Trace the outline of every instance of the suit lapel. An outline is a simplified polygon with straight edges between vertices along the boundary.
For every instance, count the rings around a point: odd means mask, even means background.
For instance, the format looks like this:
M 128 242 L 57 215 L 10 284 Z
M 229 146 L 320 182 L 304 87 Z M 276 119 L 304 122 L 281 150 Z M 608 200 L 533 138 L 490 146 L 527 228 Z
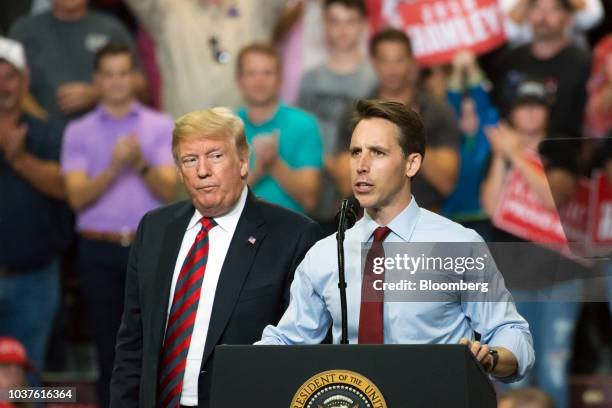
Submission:
M 152 312 L 152 331 L 154 338 L 154 345 L 159 354 L 162 348 L 169 301 L 169 296 L 176 262 L 183 238 L 189 222 L 194 212 L 193 204 L 189 203 L 177 211 L 171 221 L 167 224 L 163 238 L 158 265 L 155 275 L 155 279 L 153 287 L 153 295 L 151 308 Z
M 203 366 L 218 342 L 230 318 L 246 278 L 251 268 L 258 248 L 265 236 L 264 221 L 256 201 L 251 192 L 249 191 L 244 209 L 232 238 L 220 275 L 216 290 L 208 332 L 202 362 Z

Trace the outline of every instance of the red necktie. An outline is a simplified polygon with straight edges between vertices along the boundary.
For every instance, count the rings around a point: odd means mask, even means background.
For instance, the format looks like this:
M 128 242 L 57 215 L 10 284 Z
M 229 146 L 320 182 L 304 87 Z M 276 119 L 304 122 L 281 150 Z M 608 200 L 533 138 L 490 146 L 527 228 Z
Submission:
M 367 254 L 363 275 L 359 326 L 358 337 L 358 343 L 363 344 L 384 344 L 384 292 L 374 290 L 373 281 L 385 278 L 384 273 L 376 275 L 373 271 L 373 259 L 385 256 L 382 243 L 387 236 L 392 231 L 387 227 L 378 227 L 374 232 L 374 240 Z
M 211 218 L 202 218 L 200 222 L 202 226 L 183 264 L 176 282 L 174 295 L 166 330 L 158 381 L 158 407 L 165 408 L 178 408 L 182 390 L 186 361 L 200 297 L 200 293 L 207 262 L 209 247 L 208 233 L 216 224 Z

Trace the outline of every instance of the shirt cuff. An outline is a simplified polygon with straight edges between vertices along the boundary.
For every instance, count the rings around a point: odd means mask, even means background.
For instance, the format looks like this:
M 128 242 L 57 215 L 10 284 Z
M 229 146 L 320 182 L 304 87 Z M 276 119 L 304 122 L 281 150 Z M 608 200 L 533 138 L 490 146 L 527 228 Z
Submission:
M 523 329 L 517 326 L 508 328 L 500 332 L 495 334 L 488 344 L 491 347 L 502 347 L 512 352 L 517 360 L 518 364 L 516 373 L 507 377 L 494 377 L 499 381 L 506 383 L 516 382 L 524 377 L 530 371 L 533 366 L 535 359 L 532 339 L 530 333 L 525 333 Z

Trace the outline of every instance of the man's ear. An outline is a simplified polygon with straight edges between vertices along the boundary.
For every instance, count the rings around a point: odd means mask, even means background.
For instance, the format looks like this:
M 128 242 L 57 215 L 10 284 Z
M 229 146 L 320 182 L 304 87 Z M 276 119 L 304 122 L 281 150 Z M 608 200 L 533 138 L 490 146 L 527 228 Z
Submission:
M 240 155 L 240 176 L 243 178 L 247 178 L 248 176 L 250 165 L 250 155 L 248 150 L 247 152 Z
M 420 153 L 411 153 L 408 157 L 406 161 L 406 167 L 405 171 L 407 177 L 411 178 L 415 176 L 420 169 L 423 157 Z

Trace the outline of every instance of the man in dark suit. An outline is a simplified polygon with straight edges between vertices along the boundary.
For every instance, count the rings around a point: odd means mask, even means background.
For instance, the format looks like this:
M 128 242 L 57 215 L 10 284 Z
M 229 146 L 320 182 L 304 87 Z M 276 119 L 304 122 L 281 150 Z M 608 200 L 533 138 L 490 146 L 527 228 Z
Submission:
M 117 339 L 115 364 L 111 384 L 111 407 L 148 407 L 209 406 L 211 380 L 213 373 L 214 347 L 218 344 L 250 344 L 259 339 L 265 325 L 277 323 L 288 303 L 288 289 L 296 267 L 306 252 L 319 238 L 319 228 L 314 222 L 302 216 L 255 198 L 246 186 L 249 166 L 249 150 L 241 120 L 226 108 L 215 108 L 190 113 L 178 119 L 173 134 L 172 146 L 180 177 L 191 199 L 146 214 L 141 220 L 129 259 L 124 313 Z

